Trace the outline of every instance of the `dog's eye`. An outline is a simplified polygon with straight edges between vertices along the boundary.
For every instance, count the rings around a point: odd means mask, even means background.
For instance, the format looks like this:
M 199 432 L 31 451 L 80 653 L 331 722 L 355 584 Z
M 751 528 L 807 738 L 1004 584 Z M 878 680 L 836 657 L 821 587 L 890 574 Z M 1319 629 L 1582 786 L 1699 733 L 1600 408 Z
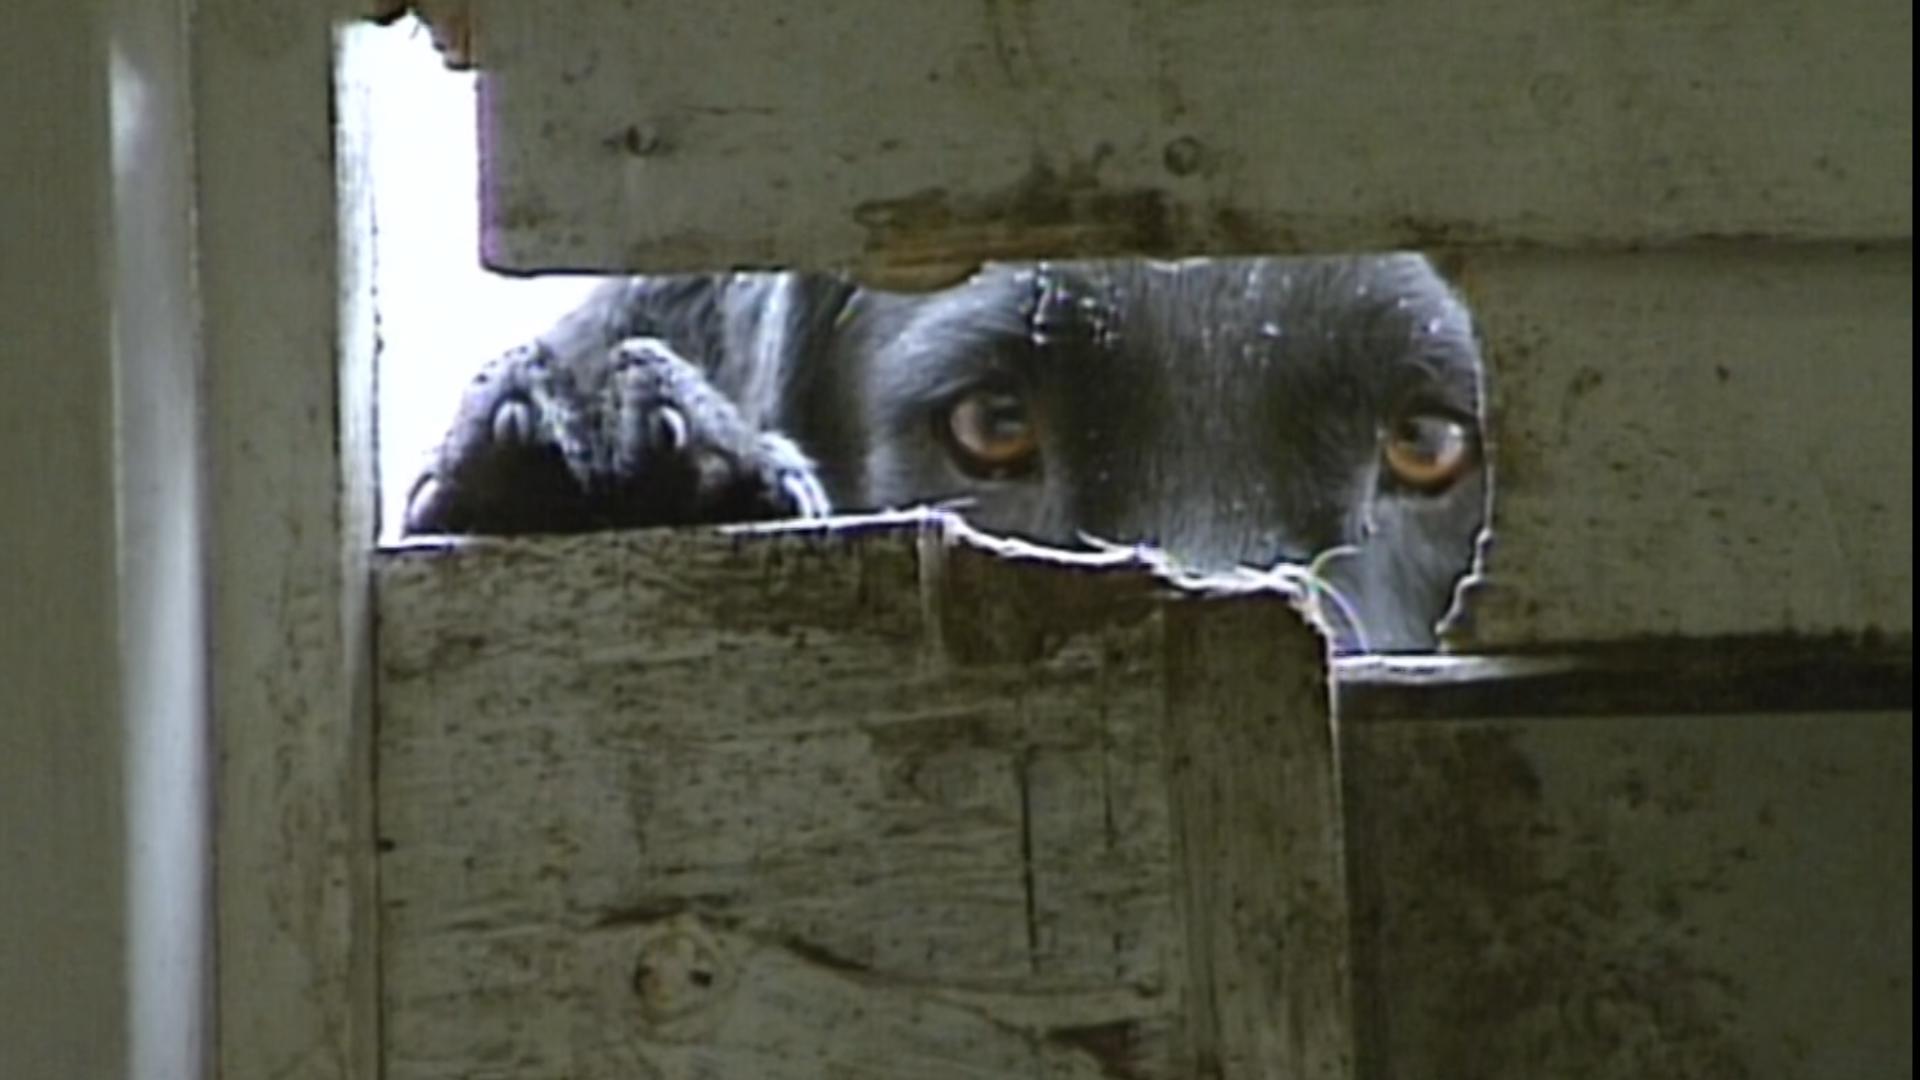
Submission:
M 1020 395 L 1003 388 L 980 388 L 968 392 L 952 401 L 939 421 L 945 441 L 956 461 L 964 471 L 977 476 L 1003 477 L 1023 473 L 1033 465 L 1038 447 L 1036 432 L 1028 409 Z
M 1386 466 L 1394 478 L 1406 487 L 1425 492 L 1435 492 L 1450 486 L 1461 478 L 1476 462 L 1478 451 L 1471 425 L 1456 417 L 1438 412 L 1412 412 L 1399 417 L 1387 431 L 1383 451 Z

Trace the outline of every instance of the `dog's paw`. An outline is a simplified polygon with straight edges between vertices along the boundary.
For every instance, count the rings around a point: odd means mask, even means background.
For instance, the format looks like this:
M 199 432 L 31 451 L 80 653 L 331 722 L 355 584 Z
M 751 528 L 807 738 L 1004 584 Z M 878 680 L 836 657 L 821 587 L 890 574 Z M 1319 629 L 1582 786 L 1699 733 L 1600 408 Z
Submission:
M 532 377 L 550 361 L 542 347 L 527 344 L 491 360 L 467 385 L 453 423 L 408 493 L 403 524 L 405 534 L 495 533 L 499 535 L 573 529 L 588 507 L 556 442 L 550 435 L 550 422 L 536 402 Z
M 572 532 L 594 529 L 739 522 L 827 515 L 832 507 L 812 463 L 791 439 L 758 429 L 695 367 L 658 339 L 632 338 L 594 356 L 559 357 L 538 344 L 515 349 L 491 362 L 469 385 L 453 425 L 409 495 L 405 531 L 410 534 Z
M 759 438 L 760 483 L 777 509 L 774 517 L 819 518 L 831 515 L 832 506 L 813 463 L 790 439 L 775 433 L 762 433 Z
M 604 503 L 622 525 L 741 522 L 776 518 L 825 516 L 831 509 L 812 462 L 787 437 L 757 429 L 702 373 L 658 339 L 636 338 L 621 342 L 610 351 L 608 377 L 595 415 L 596 423 L 565 432 L 562 447 L 571 468 L 593 502 Z

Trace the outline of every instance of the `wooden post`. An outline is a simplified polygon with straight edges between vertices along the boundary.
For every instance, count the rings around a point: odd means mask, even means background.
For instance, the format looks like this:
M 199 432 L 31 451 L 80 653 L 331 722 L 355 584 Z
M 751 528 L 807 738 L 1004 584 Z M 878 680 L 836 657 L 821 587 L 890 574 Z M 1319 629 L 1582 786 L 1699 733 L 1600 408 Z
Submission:
M 1350 984 L 1350 946 L 1338 751 L 1326 679 L 1324 644 L 1280 596 L 1254 596 L 1170 605 L 1167 612 L 1165 741 L 1177 909 L 1185 926 L 1189 997 L 1186 1009 L 1191 1076 L 1220 1080 L 1345 1080 L 1353 1075 L 1354 1045 Z

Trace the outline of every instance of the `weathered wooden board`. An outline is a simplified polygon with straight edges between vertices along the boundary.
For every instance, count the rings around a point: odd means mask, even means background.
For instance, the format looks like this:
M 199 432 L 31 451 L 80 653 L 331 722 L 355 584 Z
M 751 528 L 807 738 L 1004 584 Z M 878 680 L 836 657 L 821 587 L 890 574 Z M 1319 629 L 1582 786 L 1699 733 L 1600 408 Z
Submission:
M 1209 579 L 1204 585 L 1165 564 L 1122 550 L 1061 563 L 1057 554 L 1035 562 L 1035 548 L 982 536 L 955 523 L 927 531 L 919 547 L 921 598 L 932 614 L 933 646 L 951 662 L 1012 661 L 1016 686 L 1029 680 L 1017 667 L 1061 650 L 1063 639 L 1140 619 L 1142 574 L 1152 572 L 1163 584 L 1148 632 L 1149 712 L 1158 711 L 1165 769 L 1155 793 L 1166 796 L 1176 933 L 1184 945 L 1184 1057 L 1172 1063 L 1173 1075 L 1260 1080 L 1274 1076 L 1345 1080 L 1354 1072 L 1349 918 L 1338 755 L 1321 637 L 1283 597 L 1300 595 L 1286 574 Z M 1044 785 L 1060 779 L 1042 775 L 1038 806 L 1050 805 Z M 1040 849 L 1027 857 L 1060 860 L 1060 853 Z M 1087 921 L 1076 911 L 1062 922 Z
M 1389 3 L 1115 0 L 906 5 L 888 0 L 568 3 L 564 15 L 516 0 L 474 0 L 469 43 L 487 81 L 487 260 L 506 269 L 670 270 L 748 264 L 864 266 L 875 271 L 936 274 L 989 257 L 1340 250 L 1486 244 L 1608 245 L 1736 236 L 1894 241 L 1911 236 L 1912 5 L 1894 0 L 1858 0 L 1841 10 L 1791 0 L 1543 4 L 1514 0 Z
M 1332 723 L 1302 724 L 1294 718 L 1327 714 L 1330 697 L 1319 656 L 1289 640 L 1313 632 L 1297 615 L 1257 597 L 1255 602 L 1212 600 L 1170 605 L 1166 612 L 1166 647 L 1161 660 L 1165 762 L 1178 929 L 1187 945 L 1187 1028 L 1193 1040 L 1188 1075 L 1229 1080 L 1293 1077 L 1303 1080 L 1342 1080 L 1355 1074 L 1350 951 L 1351 928 L 1337 735 Z M 1312 661 L 1305 678 L 1275 666 L 1286 658 Z
M 1726 249 L 1656 254 L 1537 253 L 1469 256 L 1454 268 L 1479 318 L 1490 368 L 1494 535 L 1488 587 L 1471 596 L 1475 647 L 1498 648 L 1674 636 L 1854 633 L 1871 630 L 1912 632 L 1913 352 L 1911 249 L 1735 245 Z
M 699 533 L 519 543 L 448 557 L 397 555 L 382 575 L 381 757 L 387 1074 L 390 1078 L 471 1076 L 1072 1077 L 1185 1075 L 1182 956 L 1172 922 L 1166 794 L 1157 750 L 1165 692 L 1144 577 L 997 564 L 968 549 L 921 559 L 913 528 L 854 541 L 803 534 L 734 542 Z M 1242 898 L 1265 951 L 1287 943 L 1284 979 L 1345 977 L 1345 937 L 1296 947 L 1254 895 Z M 1208 1036 L 1207 1055 L 1231 1077 L 1259 1077 L 1262 1060 L 1313 1060 L 1330 1035 L 1312 1034 L 1273 1058 L 1242 1025 Z M 1324 797 L 1334 774 L 1322 692 L 1318 749 L 1301 752 Z M 1319 644 L 1295 630 L 1296 678 L 1317 687 Z M 1337 883 L 1337 853 L 1321 841 L 1299 865 Z M 1259 951 L 1217 969 L 1255 974 Z
M 379 1052 L 373 814 L 371 541 L 375 535 L 372 220 L 354 70 L 336 68 L 336 7 L 299 0 L 207 0 L 191 5 L 192 200 L 191 290 L 204 316 L 200 378 L 204 516 L 207 551 L 209 691 L 216 919 L 214 1058 L 222 1080 L 358 1080 L 375 1075 Z M 186 86 L 146 85 L 131 68 L 127 85 L 149 94 L 186 93 Z
M 1207 1040 L 1234 1037 L 1267 987 L 1225 965 L 1202 1010 L 1192 946 L 1280 959 L 1274 1028 L 1245 1032 L 1239 1064 L 1305 1036 L 1340 1009 L 1287 996 L 1328 969 L 1306 955 L 1330 928 L 1310 893 L 1327 834 L 1292 827 L 1175 843 L 1175 817 L 1193 822 L 1203 791 L 1168 800 L 1201 754 L 1268 769 L 1300 810 L 1345 804 L 1345 860 L 1354 903 L 1352 1045 L 1363 1076 L 1392 1078 L 1903 1075 L 1911 1066 L 1911 712 L 1405 722 L 1371 715 L 1341 731 L 1340 791 L 1281 783 L 1302 760 L 1263 761 L 1286 738 L 1220 727 L 1221 703 L 1279 672 L 1248 662 L 1272 624 L 1237 601 L 1160 610 L 1138 579 L 946 556 L 899 532 L 830 539 L 654 533 L 388 553 L 381 561 L 380 806 L 385 1066 L 389 1077 L 1183 1077 L 1212 1064 Z M 1191 857 L 1211 849 L 1223 861 L 1217 881 L 1190 881 Z M 1195 657 L 1219 663 L 1212 682 L 1171 677 Z M 1245 916 L 1266 894 L 1285 896 L 1283 917 Z M 1275 852 L 1264 881 L 1231 859 Z M 1223 913 L 1226 921 L 1182 928 L 1180 914 Z
M 1405 1080 L 1453 1080 L 1460 1077 L 1902 1078 L 1912 1074 L 1912 714 L 1904 712 L 1521 718 L 1497 722 L 1380 722 L 1347 729 L 1346 782 L 1356 924 L 1356 996 L 1367 1076 Z

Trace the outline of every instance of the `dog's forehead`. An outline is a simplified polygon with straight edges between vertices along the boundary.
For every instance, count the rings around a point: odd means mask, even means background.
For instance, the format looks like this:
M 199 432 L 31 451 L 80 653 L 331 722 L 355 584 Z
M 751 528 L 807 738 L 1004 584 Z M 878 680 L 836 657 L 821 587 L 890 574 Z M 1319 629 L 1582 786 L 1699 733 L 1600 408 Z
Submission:
M 943 393 L 990 370 L 1022 379 L 1055 408 L 1074 412 L 1224 409 L 1262 426 L 1291 419 L 1294 426 L 1376 416 L 1411 394 L 1429 393 L 1461 410 L 1478 410 L 1480 364 L 1468 312 L 1422 255 L 1192 259 L 1174 262 L 1098 261 L 992 265 L 957 288 L 904 301 L 902 331 L 888 333 L 876 373 L 895 399 L 916 401 L 915 380 Z M 1302 401 L 1318 401 L 1329 407 L 1297 416 Z M 1336 416 L 1343 402 L 1353 417 Z
M 1468 338 L 1472 334 L 1467 311 L 1424 257 L 1410 253 L 1373 256 L 1084 261 L 992 265 L 963 287 L 970 308 L 990 311 L 1043 337 L 1080 331 L 1107 332 L 1125 328 L 1151 336 L 1168 335 L 1187 341 L 1202 332 L 1304 341 L 1310 331 L 1325 339 L 1366 334 L 1402 340 L 1416 334 Z
M 998 327 L 999 339 L 1023 338 L 1035 345 L 1042 378 L 1079 374 L 1090 362 L 1115 375 L 1146 379 L 1154 373 L 1203 383 L 1216 378 L 1239 381 L 1254 375 L 1275 388 L 1302 380 L 1371 381 L 1380 392 L 1435 376 L 1464 401 L 1476 396 L 1478 357 L 1468 311 L 1422 255 L 1192 259 L 1173 262 L 1113 261 L 1059 262 L 992 267 L 966 286 L 964 303 L 947 308 L 946 316 Z

